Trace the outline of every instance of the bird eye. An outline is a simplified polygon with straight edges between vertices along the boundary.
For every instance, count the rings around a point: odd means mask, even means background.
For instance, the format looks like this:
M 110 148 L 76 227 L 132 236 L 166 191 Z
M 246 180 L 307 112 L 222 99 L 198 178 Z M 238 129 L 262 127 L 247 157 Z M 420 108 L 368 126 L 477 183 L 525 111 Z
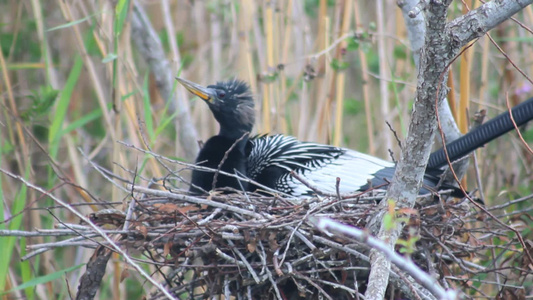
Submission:
M 227 94 L 223 91 L 219 91 L 218 93 L 218 97 L 221 99 L 223 99 L 226 95 Z

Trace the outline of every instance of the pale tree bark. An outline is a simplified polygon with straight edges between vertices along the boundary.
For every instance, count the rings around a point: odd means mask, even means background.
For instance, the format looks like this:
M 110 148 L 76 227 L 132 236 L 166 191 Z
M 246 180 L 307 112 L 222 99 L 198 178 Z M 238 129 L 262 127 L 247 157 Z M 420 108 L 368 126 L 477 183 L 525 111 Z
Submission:
M 408 37 L 416 68 L 418 70 L 420 66 L 420 55 L 425 41 L 426 25 L 424 15 L 423 13 L 419 13 L 412 17 L 409 15 L 420 1 L 418 0 L 405 0 L 397 2 L 400 8 L 406 25 Z M 457 126 L 448 104 L 447 99 L 444 100 L 439 107 L 439 114 L 442 128 L 445 135 L 446 141 L 452 141 L 462 136 L 461 133 Z
M 426 24 L 424 14 L 420 13 L 414 15 L 410 13 L 417 9 L 417 4 L 421 1 L 417 0 L 406 0 L 397 2 L 400 8 L 407 28 L 408 37 L 417 71 L 420 66 L 420 55 L 425 42 Z M 444 143 L 441 139 L 440 134 L 437 134 L 437 138 L 442 144 L 451 142 L 463 136 L 458 127 L 451 110 L 447 98 L 440 102 L 438 110 L 439 114 L 440 126 L 445 138 Z M 468 169 L 469 159 L 465 158 L 453 163 L 453 170 L 458 178 L 462 178 Z M 457 186 L 455 179 L 449 172 L 445 172 L 442 179 L 442 183 L 448 185 Z
M 448 23 L 447 22 L 447 9 L 452 0 L 427 0 L 419 2 L 410 15 L 424 14 L 426 27 L 425 41 L 420 56 L 420 66 L 414 105 L 408 132 L 400 160 L 397 166 L 396 171 L 388 190 L 386 198 L 395 202 L 396 208 L 412 208 L 420 188 L 435 135 L 436 123 L 436 109 L 446 96 L 447 90 L 446 85 L 448 68 L 452 61 L 467 43 L 481 36 L 494 27 L 509 18 L 514 14 L 533 2 L 533 0 L 509 0 L 491 1 Z M 388 283 L 391 264 L 383 253 L 373 249 L 370 254 L 371 268 L 368 286 L 365 296 L 366 299 L 383 299 Z M 378 238 L 385 241 L 392 250 L 405 224 L 396 224 L 395 228 L 388 230 L 383 221 L 383 217 L 387 211 L 388 201 L 383 200 L 380 204 L 383 210 L 372 218 L 379 225 Z

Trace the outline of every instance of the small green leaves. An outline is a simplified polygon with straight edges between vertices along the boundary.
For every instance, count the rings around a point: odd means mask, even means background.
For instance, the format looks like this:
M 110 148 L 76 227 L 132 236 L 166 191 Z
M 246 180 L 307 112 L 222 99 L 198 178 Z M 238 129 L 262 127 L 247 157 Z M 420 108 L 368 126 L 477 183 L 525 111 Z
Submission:
M 38 116 L 48 114 L 51 108 L 54 104 L 60 91 L 54 89 L 49 85 L 42 85 L 36 90 L 32 91 L 32 93 L 29 97 L 32 101 L 32 106 L 21 113 L 21 118 L 26 121 L 28 121 Z
M 333 58 L 335 59 L 332 59 L 331 64 L 330 64 L 333 69 L 338 71 L 341 70 L 347 69 L 349 67 L 349 63 L 348 62 L 337 59 Z

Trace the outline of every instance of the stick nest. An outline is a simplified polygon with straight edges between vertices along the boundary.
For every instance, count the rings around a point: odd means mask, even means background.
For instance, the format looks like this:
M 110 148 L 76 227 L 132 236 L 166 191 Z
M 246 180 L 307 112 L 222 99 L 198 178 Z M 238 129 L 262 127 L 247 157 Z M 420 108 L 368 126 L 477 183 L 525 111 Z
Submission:
M 132 187 L 141 195 L 130 208 L 131 218 L 126 221 L 126 214 L 107 209 L 89 216 L 93 221 L 103 226 L 129 226 L 128 233 L 122 235 L 122 246 L 143 253 L 163 277 L 166 288 L 174 295 L 191 299 L 205 299 L 220 295 L 259 299 L 296 299 L 300 298 L 356 299 L 365 288 L 368 277 L 368 247 L 362 243 L 317 231 L 306 220 L 310 217 L 326 217 L 360 228 L 366 228 L 371 216 L 377 211 L 380 195 L 343 198 L 331 197 L 300 200 L 243 193 L 213 193 L 206 197 L 194 197 L 183 193 Z M 392 222 L 407 222 L 398 250 L 415 261 L 421 268 L 439 279 L 445 287 L 468 288 L 475 292 L 472 277 L 482 274 L 489 275 L 499 272 L 499 280 L 516 281 L 530 274 L 525 269 L 487 268 L 478 262 L 487 260 L 490 253 L 503 247 L 491 244 L 492 239 L 506 235 L 505 228 L 496 228 L 481 214 L 474 211 L 467 201 L 444 201 L 437 197 L 429 197 L 433 199 L 409 211 L 401 212 L 403 217 Z M 393 267 L 390 292 L 412 298 L 431 299 L 420 286 L 404 273 Z M 512 244 L 518 244 L 515 240 L 504 248 L 511 251 L 507 266 L 519 263 L 525 258 L 519 251 L 512 251 Z M 521 293 L 516 289 L 502 284 L 500 292 Z M 152 299 L 163 299 L 162 293 L 153 293 Z
M 78 286 L 78 295 L 94 296 L 98 290 L 113 248 L 101 235 L 106 234 L 123 250 L 138 263 L 150 264 L 162 287 L 152 290 L 148 299 L 164 299 L 163 288 L 181 299 L 210 299 L 222 295 L 239 299 L 359 299 L 366 288 L 369 271 L 369 248 L 365 243 L 319 231 L 308 222 L 309 218 L 328 218 L 366 230 L 370 235 L 377 224 L 370 223 L 374 215 L 381 210 L 379 203 L 383 196 L 379 191 L 357 195 L 333 195 L 303 199 L 228 191 L 213 192 L 208 196 L 192 196 L 170 183 L 183 182 L 178 173 L 195 167 L 152 154 L 173 175 L 155 180 L 144 178 L 132 170 L 127 170 L 141 185 L 119 177 L 93 165 L 110 182 L 131 195 L 126 203 L 98 203 L 106 208 L 86 216 L 103 230 L 97 233 L 90 225 L 69 224 L 59 220 L 58 229 L 24 233 L 28 236 L 75 236 L 55 243 L 29 245 L 24 260 L 56 247 L 80 246 L 96 249 Z M 516 233 L 526 234 L 532 208 L 529 202 L 531 195 L 480 211 L 468 201 L 432 195 L 421 199 L 413 209 L 396 209 L 390 202 L 387 222 L 394 226 L 398 221 L 406 224 L 396 249 L 433 277 L 444 287 L 463 291 L 467 298 L 504 299 L 522 299 L 532 291 L 522 283 L 532 279 L 526 252 L 533 256 L 533 242 Z M 392 265 L 388 292 L 391 298 L 436 299 L 426 289 L 413 280 L 409 274 Z M 177 173 L 164 164 L 169 161 L 186 166 Z M 498 220 L 488 217 L 489 212 Z

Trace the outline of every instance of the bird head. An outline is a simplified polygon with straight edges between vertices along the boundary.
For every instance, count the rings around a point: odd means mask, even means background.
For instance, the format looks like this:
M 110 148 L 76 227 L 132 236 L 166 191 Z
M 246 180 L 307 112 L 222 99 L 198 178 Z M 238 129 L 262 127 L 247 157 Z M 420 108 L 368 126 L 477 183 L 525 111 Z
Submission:
M 253 97 L 249 86 L 246 82 L 235 79 L 227 81 L 221 82 L 205 87 L 190 81 L 180 78 L 175 78 L 190 92 L 199 97 L 207 103 L 215 118 L 220 125 L 220 134 L 232 138 L 240 138 L 246 132 L 251 132 L 255 121 L 255 114 Z

